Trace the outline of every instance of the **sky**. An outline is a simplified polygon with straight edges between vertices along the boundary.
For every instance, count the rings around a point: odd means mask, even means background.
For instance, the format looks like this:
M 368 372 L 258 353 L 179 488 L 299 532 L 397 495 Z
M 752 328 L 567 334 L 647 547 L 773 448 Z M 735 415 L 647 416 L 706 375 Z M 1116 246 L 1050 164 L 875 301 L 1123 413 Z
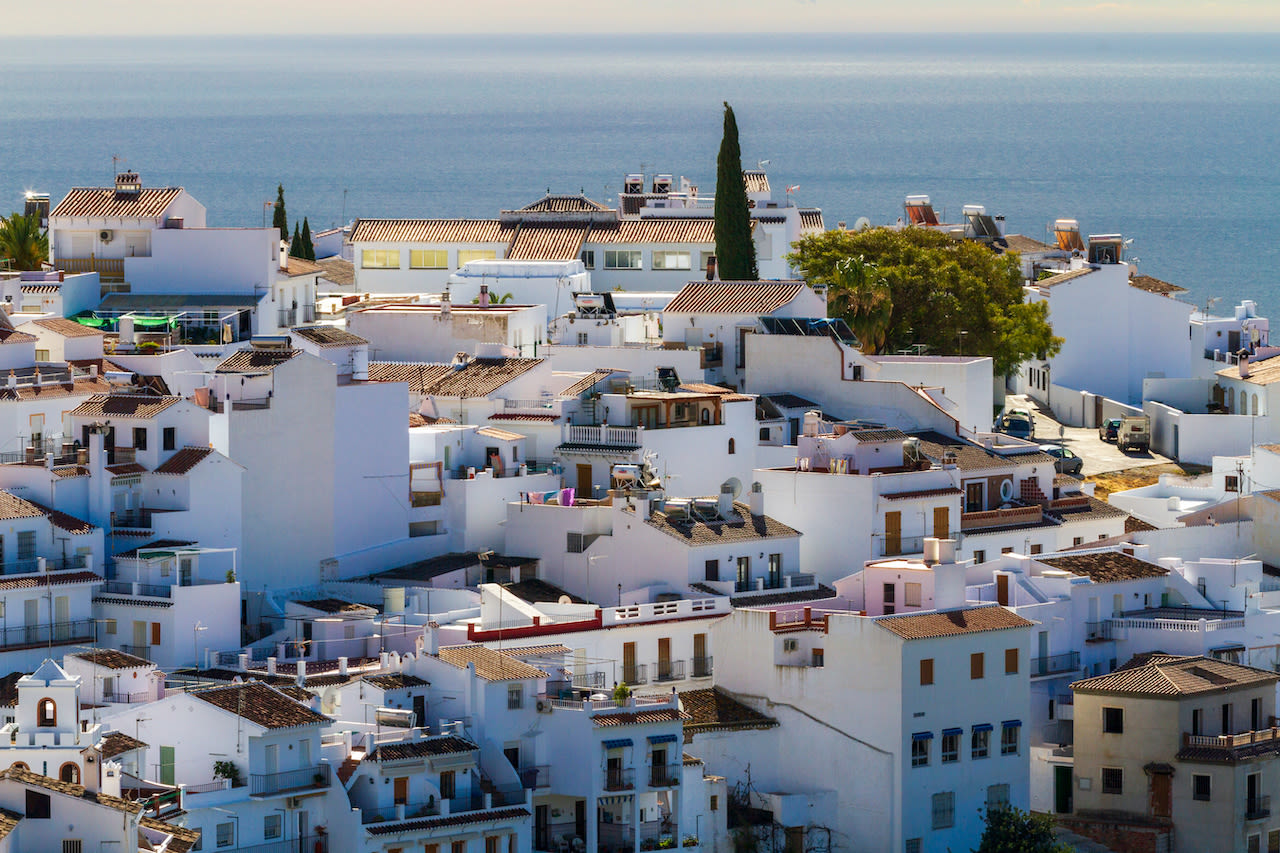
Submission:
M 1280 3 L 1275 0 L 1234 0 L 1225 3 L 1200 0 L 918 0 L 892 3 L 881 0 L 492 0 L 365 0 L 355 4 L 347 0 L 201 0 L 189 4 L 170 0 L 131 0 L 127 4 L 73 0 L 27 3 L 5 0 L 5 32 L 12 36 L 49 34 L 51 21 L 57 21 L 58 35 L 368 34 L 598 33 L 611 35 L 666 33 L 1014 32 L 1251 32 L 1280 32 Z

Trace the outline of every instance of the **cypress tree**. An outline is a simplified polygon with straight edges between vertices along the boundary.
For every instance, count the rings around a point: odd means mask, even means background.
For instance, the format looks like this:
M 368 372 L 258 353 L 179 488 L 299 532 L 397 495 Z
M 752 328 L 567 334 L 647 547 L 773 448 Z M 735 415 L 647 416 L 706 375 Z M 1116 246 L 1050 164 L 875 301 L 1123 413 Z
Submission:
M 272 223 L 279 231 L 281 240 L 289 241 L 289 232 L 287 226 L 287 215 L 282 184 L 278 184 L 278 188 L 277 199 L 274 206 Z
M 289 246 L 289 257 L 303 258 L 303 242 L 300 233 L 298 224 L 295 222 L 294 234 Z
M 750 215 L 742 169 L 737 125 L 732 107 L 724 101 L 724 120 L 722 141 L 717 161 L 717 178 L 715 194 L 714 222 L 718 275 L 721 280 L 757 280 L 759 276 L 754 244 L 752 240 Z
M 308 219 L 304 215 L 304 220 L 301 233 L 302 249 L 302 257 L 307 260 L 315 261 L 315 250 L 310 231 Z

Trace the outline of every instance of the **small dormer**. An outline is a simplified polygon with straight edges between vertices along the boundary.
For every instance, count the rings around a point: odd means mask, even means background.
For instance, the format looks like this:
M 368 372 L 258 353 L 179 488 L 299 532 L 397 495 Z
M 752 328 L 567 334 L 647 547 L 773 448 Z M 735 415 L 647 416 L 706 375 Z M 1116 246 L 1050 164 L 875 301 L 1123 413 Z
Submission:
M 46 659 L 35 672 L 18 680 L 17 686 L 18 697 L 16 719 L 19 730 L 40 733 L 77 733 L 79 729 L 79 689 L 81 678 L 70 675 L 52 660 Z

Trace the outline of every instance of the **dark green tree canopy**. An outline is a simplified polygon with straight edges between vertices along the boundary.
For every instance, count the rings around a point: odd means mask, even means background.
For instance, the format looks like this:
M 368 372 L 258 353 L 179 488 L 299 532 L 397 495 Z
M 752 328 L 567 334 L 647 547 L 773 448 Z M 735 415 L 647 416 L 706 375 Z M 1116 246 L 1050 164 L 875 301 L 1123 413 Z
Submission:
M 985 816 L 985 828 L 978 847 L 972 853 L 1070 853 L 1070 848 L 1056 841 L 1053 832 L 1053 822 L 1048 816 L 1035 814 L 1008 806 L 987 808 Z
M 272 225 L 279 230 L 281 240 L 289 240 L 288 220 L 282 183 L 278 185 L 277 199 L 274 205 Z
M 289 245 L 289 257 L 304 258 L 304 246 L 300 231 L 299 225 L 295 221 L 294 233 Z
M 841 288 L 848 286 L 848 277 L 840 265 L 852 257 L 875 267 L 875 276 L 887 288 L 892 310 L 879 350 L 892 352 L 919 343 L 927 344 L 931 353 L 942 355 L 963 354 L 992 356 L 996 376 L 1006 375 L 1025 360 L 1055 355 L 1063 341 L 1053 336 L 1046 304 L 1025 302 L 1019 261 L 1015 253 L 997 255 L 989 247 L 972 241 L 958 241 L 946 234 L 923 228 L 875 228 L 854 232 L 836 230 L 803 236 L 787 259 L 800 270 L 810 285 L 821 284 L 830 287 L 828 301 L 833 306 L 862 303 L 842 297 Z M 854 328 L 857 316 L 845 318 Z
M 301 234 L 302 250 L 301 257 L 307 260 L 315 261 L 315 251 L 311 235 L 308 218 L 304 216 Z
M 724 101 L 724 125 L 722 141 L 717 160 L 717 176 L 714 213 L 716 252 L 718 277 L 723 280 L 755 280 L 759 278 L 756 255 L 751 232 L 750 210 L 741 168 L 741 157 L 736 120 L 732 107 Z
M 41 229 L 39 214 L 26 215 L 16 212 L 7 217 L 0 217 L 0 268 L 6 266 L 11 269 L 19 271 L 39 270 L 48 259 L 49 249 L 47 232 Z

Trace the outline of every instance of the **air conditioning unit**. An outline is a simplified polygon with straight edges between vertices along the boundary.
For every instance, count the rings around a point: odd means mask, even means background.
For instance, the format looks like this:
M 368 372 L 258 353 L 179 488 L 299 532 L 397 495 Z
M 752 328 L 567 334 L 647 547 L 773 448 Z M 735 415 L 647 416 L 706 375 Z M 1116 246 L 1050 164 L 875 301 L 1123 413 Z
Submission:
M 794 639 L 784 639 L 783 644 L 783 652 L 794 652 L 798 650 L 798 640 Z
M 108 229 L 104 229 L 99 232 L 99 240 L 103 243 L 110 243 L 114 238 L 114 232 Z
M 553 709 L 552 702 L 548 699 L 538 699 L 536 703 L 536 711 L 539 713 L 551 713 Z

